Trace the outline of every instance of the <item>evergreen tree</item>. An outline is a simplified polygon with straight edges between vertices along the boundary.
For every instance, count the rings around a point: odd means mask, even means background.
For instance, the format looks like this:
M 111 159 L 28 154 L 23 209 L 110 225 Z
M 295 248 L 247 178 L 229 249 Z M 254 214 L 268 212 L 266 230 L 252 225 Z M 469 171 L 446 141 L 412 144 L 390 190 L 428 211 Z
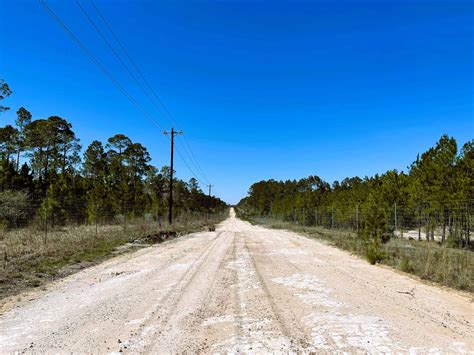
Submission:
M 19 107 L 21 108 L 17 112 L 17 117 L 16 124 L 18 128 L 19 133 L 18 137 L 17 154 L 17 171 L 19 170 L 20 162 L 20 157 L 21 153 L 25 150 L 26 146 L 26 141 L 25 128 L 31 122 L 32 114 L 23 107 Z
M 12 92 L 7 83 L 2 79 L 0 79 L 0 100 L 3 100 L 12 94 Z M 5 111 L 9 110 L 9 107 L 8 107 L 1 105 L 0 106 L 0 113 Z

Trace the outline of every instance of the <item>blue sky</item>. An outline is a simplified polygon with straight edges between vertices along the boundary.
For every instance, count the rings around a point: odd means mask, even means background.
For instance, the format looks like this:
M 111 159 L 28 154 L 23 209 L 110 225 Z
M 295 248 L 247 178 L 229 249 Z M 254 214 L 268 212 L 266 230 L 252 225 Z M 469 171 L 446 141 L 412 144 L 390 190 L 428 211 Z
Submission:
M 394 168 L 403 170 L 422 152 L 432 146 L 443 133 L 454 136 L 460 145 L 474 136 L 473 97 L 474 4 L 470 1 L 286 1 L 95 1 L 148 80 L 183 129 L 202 169 L 215 187 L 215 194 L 233 204 L 244 197 L 251 183 L 264 179 L 289 179 L 318 175 L 330 182 L 354 175 L 368 176 Z M 49 16 L 37 1 L 0 1 L 0 77 L 9 82 L 14 94 L 3 103 L 13 109 L 0 117 L 1 124 L 13 123 L 17 108 L 24 105 L 37 119 L 59 114 L 70 121 L 84 147 L 94 139 L 105 140 L 116 133 L 123 133 L 148 148 L 156 165 L 169 164 L 169 142 L 154 125 L 114 87 Z M 74 0 L 46 1 L 112 74 L 163 127 L 169 129 L 171 123 L 157 112 L 86 20 Z M 179 177 L 187 179 L 192 175 L 178 156 L 175 164 Z M 89 0 L 80 0 L 85 9 L 95 16 Z

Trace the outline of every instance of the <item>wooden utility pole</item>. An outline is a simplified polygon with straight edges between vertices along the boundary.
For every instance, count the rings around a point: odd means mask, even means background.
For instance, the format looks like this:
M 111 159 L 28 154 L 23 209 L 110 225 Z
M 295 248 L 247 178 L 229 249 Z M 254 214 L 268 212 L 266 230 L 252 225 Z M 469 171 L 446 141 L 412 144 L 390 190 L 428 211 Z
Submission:
M 208 219 L 210 219 L 211 209 L 210 207 L 211 203 L 210 199 L 211 195 L 211 190 L 213 186 L 213 185 L 210 184 L 206 186 L 208 186 L 208 198 L 209 196 L 208 203 Z
M 170 166 L 170 171 L 169 192 L 169 215 L 168 217 L 169 223 L 171 226 L 173 217 L 172 213 L 173 199 L 173 180 L 174 158 L 174 139 L 175 135 L 178 135 L 184 133 L 181 131 L 176 131 L 172 127 L 171 132 L 167 132 L 165 131 L 162 133 L 166 135 L 170 134 L 171 138 Z

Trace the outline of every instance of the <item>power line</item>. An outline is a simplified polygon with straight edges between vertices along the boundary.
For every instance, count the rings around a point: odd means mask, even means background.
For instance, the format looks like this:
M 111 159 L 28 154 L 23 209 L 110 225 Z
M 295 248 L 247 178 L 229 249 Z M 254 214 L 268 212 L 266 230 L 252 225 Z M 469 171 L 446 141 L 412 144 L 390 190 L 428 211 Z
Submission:
M 176 121 L 169 111 L 164 103 L 161 99 L 156 93 L 152 87 L 146 79 L 144 75 L 136 63 L 130 55 L 128 51 L 118 36 L 113 30 L 109 23 L 105 17 L 95 4 L 94 0 L 90 0 L 90 2 L 97 13 L 122 50 L 137 72 L 147 87 L 155 98 L 163 108 L 164 112 L 168 115 L 169 118 L 176 126 L 181 127 Z M 197 159 L 185 135 L 183 135 L 184 141 L 186 145 L 189 152 L 190 160 L 193 165 L 208 182 L 210 182 L 203 170 L 199 164 Z
M 119 90 L 132 104 L 136 107 L 155 125 L 159 128 L 163 129 L 159 123 L 154 119 L 152 115 L 139 104 L 126 90 L 110 73 L 102 64 L 82 42 L 66 24 L 61 19 L 58 15 L 56 15 L 44 0 L 37 0 L 40 2 L 52 19 L 56 21 L 61 27 L 73 40 L 79 47 L 83 52 L 96 66 Z M 185 164 L 186 166 L 196 179 L 201 182 L 197 175 L 189 165 L 179 151 L 176 151 Z
M 128 51 L 118 36 L 113 30 L 109 23 L 105 17 L 95 4 L 94 0 L 89 0 L 98 15 L 101 19 L 109 31 L 124 53 L 139 75 L 143 82 L 144 82 L 148 89 L 153 95 L 163 108 L 165 112 L 169 117 L 172 123 L 176 125 L 180 126 L 174 119 L 173 117 L 167 109 L 160 97 L 159 97 L 146 79 L 142 72 L 136 63 L 130 55 Z
M 186 137 L 186 135 L 183 135 L 184 141 L 189 150 L 189 151 L 191 155 L 194 159 L 196 163 L 197 167 L 197 168 L 201 173 L 207 182 L 210 183 L 210 182 L 206 175 L 199 164 L 197 158 L 196 158 Z
M 197 180 L 201 183 L 203 183 L 201 179 L 199 179 L 199 178 L 192 168 L 191 168 L 187 162 L 184 158 L 179 150 L 176 150 L 176 151 L 188 169 Z
M 151 96 L 150 96 L 148 92 L 143 86 L 130 69 L 128 65 L 124 62 L 113 46 L 97 25 L 83 6 L 81 5 L 79 0 L 75 0 L 77 5 L 85 16 L 93 28 L 100 36 L 116 58 L 128 73 L 134 81 L 147 96 L 151 103 L 152 103 L 159 113 L 163 115 L 160 109 L 155 103 Z
M 61 27 L 73 40 L 79 47 L 83 52 L 96 66 L 119 90 L 124 96 L 148 118 L 159 128 L 162 129 L 159 123 L 155 121 L 151 115 L 129 94 L 126 90 L 110 73 L 80 40 L 74 33 L 73 31 L 68 28 L 66 24 L 62 21 L 60 17 L 54 13 L 44 0 L 38 0 L 46 10 L 50 17 L 56 21 Z
M 171 114 L 162 100 L 157 94 L 148 81 L 138 66 L 129 53 L 125 46 L 97 6 L 93 0 L 89 0 L 92 6 L 106 27 L 120 47 L 123 52 L 135 69 L 146 86 L 153 96 L 162 107 L 164 112 L 169 118 L 172 123 L 179 127 L 181 127 L 176 120 Z M 185 152 L 187 146 L 187 153 L 190 158 L 191 163 L 193 164 L 196 169 L 204 178 L 208 183 L 210 182 L 200 165 L 185 135 L 183 135 L 185 146 L 183 146 Z M 108 44 L 110 48 L 111 47 L 103 34 L 102 36 Z M 161 110 L 154 104 L 158 111 L 162 114 Z M 112 51 L 116 54 L 115 50 Z M 122 60 L 119 61 L 123 64 Z

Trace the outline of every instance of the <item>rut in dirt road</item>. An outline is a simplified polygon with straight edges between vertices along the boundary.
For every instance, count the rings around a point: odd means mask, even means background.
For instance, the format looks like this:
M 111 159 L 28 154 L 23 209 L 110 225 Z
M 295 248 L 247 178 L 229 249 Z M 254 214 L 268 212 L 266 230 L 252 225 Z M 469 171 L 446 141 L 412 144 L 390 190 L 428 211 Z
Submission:
M 113 259 L 69 277 L 32 296 L 33 300 L 20 302 L 0 317 L 0 352 L 135 352 L 158 353 L 199 352 L 204 353 L 227 352 L 311 352 L 326 351 L 349 352 L 474 352 L 473 327 L 473 304 L 461 293 L 427 285 L 383 267 L 372 266 L 356 257 L 319 242 L 285 231 L 271 230 L 251 225 L 236 218 L 232 210 L 230 217 L 214 232 L 197 233 Z M 413 296 L 398 291 L 414 289 Z

